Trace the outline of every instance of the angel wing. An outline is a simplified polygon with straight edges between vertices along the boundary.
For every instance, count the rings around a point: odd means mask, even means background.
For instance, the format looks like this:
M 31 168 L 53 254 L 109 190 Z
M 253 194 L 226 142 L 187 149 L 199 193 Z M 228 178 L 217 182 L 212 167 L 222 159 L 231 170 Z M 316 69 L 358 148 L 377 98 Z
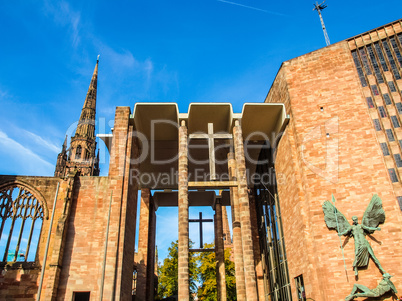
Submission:
M 328 228 L 337 230 L 338 233 L 343 233 L 351 229 L 351 226 L 344 215 L 330 202 L 329 201 L 325 201 L 322 205 L 325 217 L 325 221 Z M 334 199 L 334 196 L 331 197 Z
M 384 210 L 382 206 L 382 201 L 378 195 L 374 194 L 363 216 L 362 221 L 362 225 L 369 227 L 374 228 L 378 227 L 378 225 L 384 223 L 385 219 L 385 214 Z M 365 230 L 371 234 L 375 231 L 369 231 Z

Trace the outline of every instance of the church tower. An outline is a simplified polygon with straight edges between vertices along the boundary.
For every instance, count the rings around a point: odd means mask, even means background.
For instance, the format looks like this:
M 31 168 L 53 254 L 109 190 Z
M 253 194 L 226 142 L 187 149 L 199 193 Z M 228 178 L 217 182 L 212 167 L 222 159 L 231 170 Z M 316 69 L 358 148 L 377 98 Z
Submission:
M 71 173 L 77 173 L 82 176 L 98 176 L 100 171 L 99 168 L 99 152 L 96 156 L 95 116 L 96 112 L 97 84 L 99 56 L 98 57 L 95 68 L 78 123 L 75 135 L 71 137 L 70 147 L 67 154 L 67 136 L 63 145 L 61 153 L 58 156 L 54 177 L 63 177 Z

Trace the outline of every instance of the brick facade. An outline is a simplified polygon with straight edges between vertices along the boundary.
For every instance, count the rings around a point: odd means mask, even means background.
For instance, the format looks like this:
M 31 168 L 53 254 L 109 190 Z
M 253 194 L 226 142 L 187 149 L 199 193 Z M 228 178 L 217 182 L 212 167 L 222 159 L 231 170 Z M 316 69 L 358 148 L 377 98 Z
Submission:
M 360 220 L 373 194 L 376 193 L 381 197 L 387 217 L 382 229 L 367 238 L 385 270 L 396 277 L 392 278 L 398 290 L 402 289 L 400 280 L 402 276 L 398 263 L 402 261 L 402 252 L 395 252 L 395 248 L 402 240 L 402 215 L 396 199 L 395 189 L 389 177 L 381 151 L 347 42 L 344 41 L 283 63 L 265 102 L 284 102 L 290 117 L 290 121 L 278 146 L 275 164 L 277 175 L 285 180 L 277 184 L 281 208 L 287 255 L 293 298 L 297 298 L 293 278 L 303 274 L 307 297 L 317 300 L 342 300 L 349 294 L 354 283 L 360 283 L 374 289 L 382 275 L 371 259 L 367 270 L 360 270 L 358 282 L 355 280 L 352 267 L 354 256 L 354 247 L 353 238 L 346 240 L 342 237 L 349 281 L 346 277 L 337 232 L 328 230 L 325 224 L 322 203 L 326 200 L 330 200 L 333 193 L 336 198 L 339 210 L 349 219 L 356 214 Z

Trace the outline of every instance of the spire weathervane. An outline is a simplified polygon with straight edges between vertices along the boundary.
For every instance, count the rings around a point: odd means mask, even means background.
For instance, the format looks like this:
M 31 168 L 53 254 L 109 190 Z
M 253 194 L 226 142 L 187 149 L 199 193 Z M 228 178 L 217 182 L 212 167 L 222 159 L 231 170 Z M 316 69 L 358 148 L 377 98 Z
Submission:
M 100 54 L 98 54 L 97 57 L 97 62 L 99 62 Z
M 326 29 L 322 16 L 321 11 L 327 7 L 328 6 L 324 4 L 325 2 L 325 0 L 320 4 L 319 5 L 317 1 L 315 4 L 312 4 L 316 7 L 312 10 L 317 10 L 317 12 L 318 12 L 322 27 L 323 30 L 326 43 L 327 46 L 331 44 L 330 43 L 329 37 L 327 33 Z

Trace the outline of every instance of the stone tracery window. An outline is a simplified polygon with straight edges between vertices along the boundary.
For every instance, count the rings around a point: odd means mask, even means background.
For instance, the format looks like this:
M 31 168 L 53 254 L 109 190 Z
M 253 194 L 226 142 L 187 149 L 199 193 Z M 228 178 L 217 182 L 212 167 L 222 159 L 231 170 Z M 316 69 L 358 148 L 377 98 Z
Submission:
M 38 244 L 44 216 L 43 208 L 35 196 L 26 188 L 19 184 L 12 184 L 0 189 L 0 216 L 1 220 L 0 231 L 0 261 L 5 262 L 31 262 L 35 261 Z

